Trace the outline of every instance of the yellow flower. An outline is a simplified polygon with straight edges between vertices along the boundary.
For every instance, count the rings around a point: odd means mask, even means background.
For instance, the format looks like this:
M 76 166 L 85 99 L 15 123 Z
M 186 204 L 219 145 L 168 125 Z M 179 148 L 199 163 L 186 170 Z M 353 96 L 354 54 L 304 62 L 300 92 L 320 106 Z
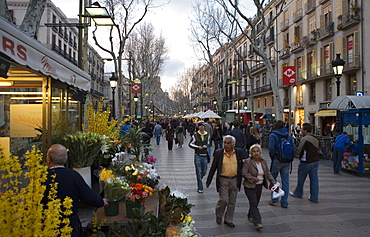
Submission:
M 68 225 L 61 229 L 59 227 L 61 223 L 65 223 L 69 224 L 69 218 L 62 218 L 61 212 L 62 200 L 56 198 L 57 190 L 56 192 L 57 184 L 51 186 L 51 191 L 49 195 L 50 201 L 45 206 L 40 203 L 44 196 L 46 186 L 41 184 L 45 182 L 47 177 L 47 167 L 42 165 L 43 157 L 40 151 L 33 147 L 31 151 L 25 153 L 25 157 L 26 161 L 24 165 L 25 169 L 23 172 L 21 163 L 17 156 L 6 156 L 0 146 L 0 177 L 6 184 L 2 185 L 0 190 L 4 193 L 0 197 L 0 222 L 1 236 L 70 236 L 72 230 Z M 70 200 L 63 200 L 66 205 L 66 212 L 71 212 L 71 207 Z

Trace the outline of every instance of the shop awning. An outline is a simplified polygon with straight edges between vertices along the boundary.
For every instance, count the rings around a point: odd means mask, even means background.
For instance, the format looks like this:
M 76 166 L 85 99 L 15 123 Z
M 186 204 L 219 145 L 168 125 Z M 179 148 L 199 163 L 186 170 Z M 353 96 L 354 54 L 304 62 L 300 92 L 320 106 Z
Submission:
M 76 87 L 83 90 L 88 91 L 90 90 L 90 84 L 91 76 L 55 52 L 49 49 L 36 40 L 28 36 L 18 28 L 1 18 L 0 19 L 0 52 L 9 57 L 12 61 L 41 73 L 46 76 L 49 76 L 55 79 Z M 19 75 L 10 75 L 14 77 Z
M 335 110 L 322 110 L 320 111 L 314 114 L 316 115 L 313 116 L 318 117 L 322 117 L 333 116 L 337 116 L 337 111 Z

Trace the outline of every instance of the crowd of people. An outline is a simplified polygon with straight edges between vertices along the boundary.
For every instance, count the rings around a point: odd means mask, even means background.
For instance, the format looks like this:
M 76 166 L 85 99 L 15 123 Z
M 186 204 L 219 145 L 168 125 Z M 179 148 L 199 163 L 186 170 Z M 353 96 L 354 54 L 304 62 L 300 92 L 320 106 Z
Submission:
M 280 204 L 281 208 L 288 208 L 288 199 L 289 195 L 295 198 L 302 198 L 305 180 L 309 175 L 310 193 L 308 200 L 314 203 L 319 203 L 319 180 L 318 176 L 319 160 L 319 140 L 312 134 L 313 126 L 308 123 L 304 123 L 299 127 L 302 138 L 298 146 L 294 144 L 293 139 L 289 134 L 283 121 L 279 120 L 272 124 L 269 136 L 269 156 L 271 160 L 269 168 L 266 160 L 262 156 L 262 149 L 260 145 L 260 134 L 252 122 L 243 126 L 235 120 L 229 128 L 218 122 L 212 123 L 208 119 L 195 123 L 191 120 L 167 119 L 154 122 L 143 120 L 140 126 L 142 131 L 147 135 L 143 138 L 143 142 L 150 143 L 152 136 L 158 146 L 164 136 L 167 143 L 168 150 L 172 150 L 175 142 L 179 149 L 183 148 L 187 133 L 191 137 L 188 146 L 194 150 L 194 163 L 196 174 L 197 190 L 200 194 L 204 192 L 203 183 L 203 178 L 207 175 L 205 186 L 209 188 L 213 178 L 216 174 L 216 188 L 219 198 L 215 209 L 216 221 L 217 225 L 223 223 L 232 228 L 236 226 L 233 222 L 237 196 L 243 184 L 245 194 L 249 202 L 248 219 L 254 225 L 257 230 L 263 228 L 261 215 L 258 208 L 262 193 L 262 188 L 271 189 L 272 186 L 276 187 L 279 174 L 280 174 L 281 187 L 277 187 L 271 193 L 270 205 Z M 79 200 L 91 206 L 99 207 L 108 205 L 107 200 L 102 198 L 89 188 L 80 176 L 74 171 L 63 166 L 67 160 L 67 151 L 64 146 L 56 144 L 49 148 L 46 159 L 48 166 L 49 177 L 47 182 L 52 182 L 52 174 L 58 173 L 57 180 L 59 184 L 58 197 L 62 198 L 69 195 L 73 200 L 73 215 L 69 216 L 73 230 L 72 236 L 81 236 L 81 225 L 77 215 Z M 336 141 L 333 147 L 334 151 L 333 166 L 334 174 L 339 174 L 339 168 L 346 146 L 353 146 L 347 134 L 344 132 L 336 137 Z M 297 184 L 295 190 L 290 192 L 289 179 L 293 164 L 287 159 L 290 155 L 299 159 Z M 128 122 L 121 127 L 121 133 L 125 136 L 131 127 L 140 125 Z M 208 164 L 212 159 L 211 165 L 207 176 Z M 276 197 L 273 192 L 278 192 L 283 194 Z M 211 146 L 214 146 L 213 153 L 211 153 Z M 285 192 L 280 192 L 278 188 L 280 188 Z M 292 154 L 286 154 L 288 150 Z M 45 204 L 47 198 L 45 194 Z

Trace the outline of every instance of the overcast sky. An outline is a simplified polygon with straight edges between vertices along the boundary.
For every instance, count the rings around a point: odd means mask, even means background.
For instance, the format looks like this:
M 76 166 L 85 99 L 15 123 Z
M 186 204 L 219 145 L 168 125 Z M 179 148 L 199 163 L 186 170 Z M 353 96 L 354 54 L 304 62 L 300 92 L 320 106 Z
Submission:
M 178 75 L 184 72 L 185 68 L 190 68 L 196 60 L 194 57 L 193 50 L 189 41 L 189 35 L 188 31 L 190 22 L 189 17 L 191 13 L 191 6 L 192 0 L 170 0 L 169 3 L 160 8 L 157 8 L 143 19 L 147 22 L 151 22 L 155 29 L 157 36 L 161 35 L 165 38 L 167 46 L 169 50 L 168 58 L 165 62 L 164 70 L 161 75 L 162 87 L 163 90 L 167 90 L 176 83 Z M 68 18 L 77 18 L 79 7 L 78 5 L 79 1 L 75 0 L 51 0 L 55 5 L 61 9 Z M 169 0 L 156 0 L 155 3 L 162 2 L 168 2 Z M 113 68 L 106 68 L 107 72 Z

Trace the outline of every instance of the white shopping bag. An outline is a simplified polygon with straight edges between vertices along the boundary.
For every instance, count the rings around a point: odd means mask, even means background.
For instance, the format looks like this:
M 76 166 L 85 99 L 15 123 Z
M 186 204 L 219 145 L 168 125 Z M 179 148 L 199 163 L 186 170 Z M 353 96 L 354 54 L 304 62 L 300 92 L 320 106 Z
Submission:
M 280 183 L 279 182 L 275 182 L 277 183 L 272 187 L 271 186 L 271 191 L 273 191 L 272 198 L 274 199 L 284 196 L 285 192 L 280 188 L 278 187 L 280 187 Z

